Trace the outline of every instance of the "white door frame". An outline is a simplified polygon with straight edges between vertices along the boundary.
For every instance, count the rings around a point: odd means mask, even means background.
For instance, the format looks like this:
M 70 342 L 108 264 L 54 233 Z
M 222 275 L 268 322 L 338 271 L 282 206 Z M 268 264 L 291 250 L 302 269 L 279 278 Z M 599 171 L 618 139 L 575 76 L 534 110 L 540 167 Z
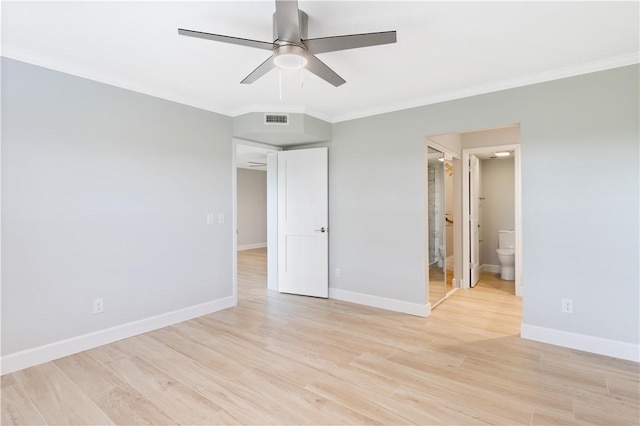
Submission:
M 520 144 L 511 144 L 468 149 L 463 149 L 462 169 L 463 177 L 462 181 L 463 185 L 463 210 L 462 215 L 464 224 L 468 224 L 470 208 L 469 207 L 469 179 L 465 178 L 469 173 L 469 155 L 476 154 L 492 153 L 498 151 L 514 151 L 514 158 L 515 216 L 516 247 L 515 260 L 515 291 L 517 296 L 522 297 L 522 259 L 523 255 L 522 244 L 522 209 L 521 178 L 521 161 Z M 463 226 L 463 260 L 462 258 L 463 271 L 462 288 L 470 288 L 470 271 L 469 267 L 470 261 L 470 235 L 469 226 Z
M 253 146 L 275 152 L 283 150 L 283 148 L 266 144 L 236 138 L 232 138 L 232 230 L 233 234 L 232 243 L 232 267 L 233 295 L 234 305 L 237 305 L 237 286 L 238 282 L 237 269 L 237 228 L 238 224 L 237 217 L 237 146 L 240 145 Z

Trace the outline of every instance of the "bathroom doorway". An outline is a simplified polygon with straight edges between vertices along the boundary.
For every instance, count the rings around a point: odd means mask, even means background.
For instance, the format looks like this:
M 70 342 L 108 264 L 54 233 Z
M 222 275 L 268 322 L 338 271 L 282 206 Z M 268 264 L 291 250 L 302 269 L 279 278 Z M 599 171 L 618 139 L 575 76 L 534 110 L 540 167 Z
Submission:
M 469 265 L 463 271 L 463 288 L 474 287 L 481 275 L 494 280 L 498 284 L 504 284 L 504 288 L 510 288 L 509 282 L 513 282 L 512 287 L 517 296 L 522 296 L 521 260 L 522 246 L 520 174 L 520 144 L 497 145 L 463 149 L 463 174 L 469 178 L 463 180 L 463 217 L 469 217 L 468 226 L 463 226 L 463 265 Z

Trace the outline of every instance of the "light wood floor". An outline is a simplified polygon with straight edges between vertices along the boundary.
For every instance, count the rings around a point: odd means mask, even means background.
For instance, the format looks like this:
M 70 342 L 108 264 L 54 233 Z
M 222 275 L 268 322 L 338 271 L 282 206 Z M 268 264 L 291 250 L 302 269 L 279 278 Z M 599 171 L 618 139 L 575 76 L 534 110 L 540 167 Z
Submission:
M 431 303 L 432 307 L 438 304 L 453 288 L 453 283 L 452 279 L 453 275 L 453 270 L 446 269 L 446 280 L 445 275 L 442 271 L 442 268 L 438 267 L 435 263 L 429 267 L 429 302 Z M 511 288 L 515 291 L 513 284 Z
M 424 319 L 336 301 L 276 294 L 265 289 L 265 250 L 239 252 L 239 306 L 2 377 L 2 424 L 457 424 L 626 424 L 639 425 L 639 364 L 523 340 L 518 337 L 521 318 L 520 300 L 493 274 L 484 275 L 475 289 L 458 291 Z

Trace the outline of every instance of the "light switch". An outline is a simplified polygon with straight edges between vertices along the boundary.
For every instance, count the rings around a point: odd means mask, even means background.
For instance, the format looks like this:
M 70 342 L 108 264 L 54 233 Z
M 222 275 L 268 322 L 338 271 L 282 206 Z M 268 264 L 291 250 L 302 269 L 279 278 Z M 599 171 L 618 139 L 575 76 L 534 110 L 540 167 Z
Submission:
M 220 212 L 219 214 L 218 212 L 218 222 L 219 224 L 223 224 L 224 222 L 224 213 Z
M 214 223 L 214 213 L 207 213 L 206 220 L 207 225 L 210 225 Z

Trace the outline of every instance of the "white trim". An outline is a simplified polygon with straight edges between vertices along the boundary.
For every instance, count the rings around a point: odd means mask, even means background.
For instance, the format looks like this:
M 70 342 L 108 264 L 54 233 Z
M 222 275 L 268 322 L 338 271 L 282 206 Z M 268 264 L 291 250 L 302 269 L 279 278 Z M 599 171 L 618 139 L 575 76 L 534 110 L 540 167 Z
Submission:
M 521 338 L 579 350 L 613 357 L 631 361 L 640 362 L 640 345 L 636 344 L 565 331 L 526 324 L 521 324 Z
M 232 211 L 231 215 L 232 227 L 232 248 L 231 246 L 232 254 L 232 295 L 235 305 L 237 305 L 238 299 L 238 290 L 237 286 L 238 278 L 238 247 L 237 243 L 238 237 L 237 199 L 237 175 L 238 171 L 237 162 L 237 151 L 238 139 L 232 138 L 231 175 L 232 188 Z
M 522 184 L 521 151 L 520 144 L 514 151 L 514 177 L 515 195 L 514 199 L 515 203 L 515 220 L 516 242 L 515 265 L 515 294 L 519 297 L 523 297 L 523 277 L 522 273 L 523 253 L 524 253 L 523 246 L 522 205 Z
M 480 270 L 482 271 L 495 273 L 499 273 L 501 272 L 501 268 L 500 265 L 483 264 L 480 266 Z
M 446 158 L 447 154 L 457 159 L 461 159 L 461 153 L 454 150 L 450 147 L 446 145 L 439 143 L 431 138 L 437 135 L 432 135 L 434 136 L 429 136 L 425 137 L 425 143 L 427 146 L 442 152 L 447 160 L 451 160 L 451 158 Z
M 284 148 L 271 145 L 264 143 L 252 141 L 237 137 L 233 137 L 233 139 L 236 143 L 236 145 L 243 145 L 253 147 L 260 148 L 267 151 L 280 151 Z
M 367 306 L 424 317 L 430 316 L 431 311 L 431 306 L 429 302 L 425 305 L 377 296 L 340 289 L 334 288 L 329 288 L 329 298 Z
M 104 345 L 130 337 L 148 332 L 232 307 L 236 304 L 233 296 L 227 297 L 139 320 L 120 325 L 26 350 L 3 356 L 1 360 L 1 374 L 6 374 Z
M 264 243 L 258 243 L 242 245 L 237 246 L 237 251 L 241 251 L 267 247 L 267 242 L 262 242 Z
M 267 287 L 269 290 L 278 291 L 278 210 L 277 178 L 278 172 L 278 157 L 277 152 L 272 151 L 267 153 L 267 243 Z
M 633 53 L 620 56 L 557 69 L 544 72 L 467 88 L 443 93 L 388 105 L 375 107 L 333 116 L 333 123 L 341 122 L 413 108 L 481 95 L 560 79 L 622 67 L 637 64 L 640 60 L 640 54 Z

